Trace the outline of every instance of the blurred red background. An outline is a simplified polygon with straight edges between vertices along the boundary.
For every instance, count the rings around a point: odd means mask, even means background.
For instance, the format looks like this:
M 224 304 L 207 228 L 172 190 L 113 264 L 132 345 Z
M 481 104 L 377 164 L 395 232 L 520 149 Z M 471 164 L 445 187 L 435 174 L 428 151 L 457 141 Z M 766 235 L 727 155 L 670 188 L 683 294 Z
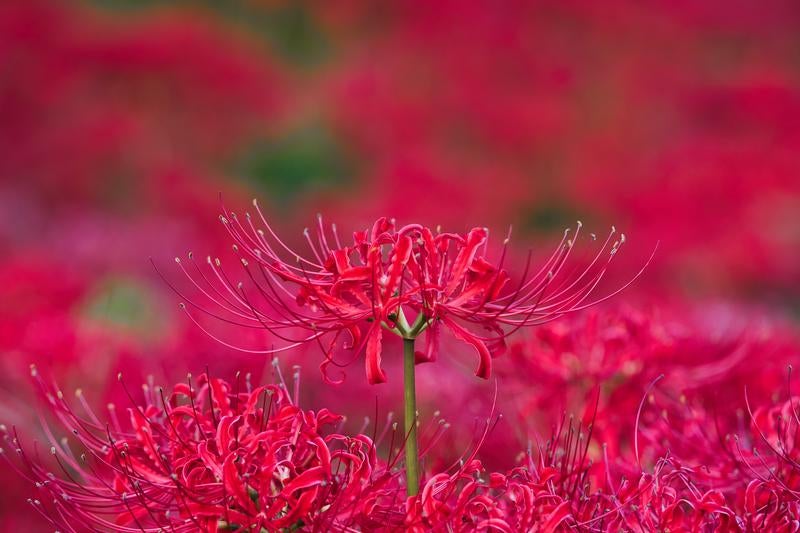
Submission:
M 636 303 L 677 305 L 674 315 L 692 323 L 697 309 L 720 305 L 737 309 L 742 331 L 766 313 L 794 332 L 800 289 L 800 7 L 792 1 L 628 2 L 601 4 L 581 0 L 554 2 L 301 2 L 274 0 L 233 2 L 70 2 L 4 1 L 0 7 L 0 254 L 0 419 L 31 429 L 38 420 L 26 374 L 31 362 L 49 370 L 67 390 L 80 385 L 98 400 L 114 397 L 117 371 L 135 384 L 151 373 L 166 384 L 204 368 L 229 376 L 234 370 L 265 372 L 265 360 L 227 351 L 206 337 L 178 312 L 174 295 L 153 270 L 149 257 L 169 272 L 175 253 L 224 254 L 229 244 L 217 218 L 220 193 L 228 206 L 246 206 L 256 196 L 283 233 L 298 239 L 318 211 L 349 231 L 383 215 L 461 230 L 485 224 L 500 236 L 512 225 L 517 255 L 545 253 L 578 218 L 589 232 L 605 234 L 613 223 L 629 237 L 614 271 L 619 280 L 631 277 L 660 240 L 660 248 L 644 277 L 620 298 Z M 356 420 L 392 409 L 400 393 L 396 384 L 368 388 L 360 371 L 349 372 L 347 394 L 320 385 L 316 356 L 306 365 L 301 353 L 294 358 L 304 363 L 304 394 L 312 406 L 323 399 Z M 421 367 L 420 401 L 433 407 L 450 393 L 457 404 L 467 388 L 491 396 L 492 384 L 472 384 L 468 365 L 448 378 L 437 399 L 426 394 L 426 383 L 442 385 L 436 369 Z M 5 470 L 0 520 L 3 529 L 43 527 L 20 509 L 30 489 Z M 728 322 L 706 312 L 695 324 L 706 333 Z M 504 444 L 524 442 L 524 429 L 498 436 Z M 478 400 L 470 410 L 477 417 L 486 404 Z

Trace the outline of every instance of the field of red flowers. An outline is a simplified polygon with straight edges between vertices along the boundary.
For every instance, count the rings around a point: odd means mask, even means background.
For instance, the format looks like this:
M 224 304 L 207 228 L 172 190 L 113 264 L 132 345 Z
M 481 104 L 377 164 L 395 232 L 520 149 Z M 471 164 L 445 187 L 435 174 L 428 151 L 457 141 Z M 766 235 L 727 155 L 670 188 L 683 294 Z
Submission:
M 560 1 L 384 2 L 365 0 L 109 1 L 8 0 L 0 3 L 0 326 L 0 531 L 272 531 L 800 532 L 800 29 L 800 5 L 793 1 L 619 2 Z

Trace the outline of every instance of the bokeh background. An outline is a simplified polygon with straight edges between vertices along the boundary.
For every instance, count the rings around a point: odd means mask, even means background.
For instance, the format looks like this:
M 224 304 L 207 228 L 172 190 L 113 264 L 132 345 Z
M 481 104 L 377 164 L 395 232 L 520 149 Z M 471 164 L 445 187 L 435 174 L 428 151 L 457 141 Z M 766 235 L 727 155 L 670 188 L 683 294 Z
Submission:
M 217 217 L 221 203 L 244 210 L 256 196 L 278 229 L 297 242 L 318 211 L 345 230 L 360 229 L 381 215 L 462 231 L 480 224 L 503 236 L 511 225 L 517 258 L 547 252 L 574 221 L 602 236 L 614 225 L 629 237 L 612 273 L 621 281 L 634 275 L 659 241 L 660 247 L 645 275 L 620 298 L 646 306 L 681 302 L 677 315 L 694 324 L 756 326 L 750 316 L 769 316 L 796 332 L 800 285 L 800 4 L 792 1 L 621 2 L 601 3 L 586 1 L 412 2 L 249 0 L 214 2 L 6 0 L 0 4 L 0 341 L 0 419 L 35 434 L 38 417 L 27 369 L 34 362 L 57 378 L 65 390 L 81 387 L 101 404 L 119 394 L 116 377 L 120 370 L 134 387 L 150 374 L 165 384 L 205 370 L 230 377 L 235 370 L 269 375 L 268 360 L 227 351 L 204 336 L 178 310 L 176 297 L 154 271 L 150 258 L 171 277 L 176 254 L 224 255 L 229 245 Z M 310 408 L 329 401 L 354 421 L 392 409 L 400 382 L 369 389 L 357 364 L 344 390 L 329 391 L 319 381 L 316 356 L 303 368 L 304 396 Z M 4 469 L 0 528 L 42 529 L 24 505 L 31 488 Z M 456 400 L 441 408 L 468 408 L 459 380 L 470 380 L 468 360 L 459 374 L 426 367 L 420 379 L 452 384 Z M 702 321 L 683 309 L 714 308 Z M 469 395 L 491 394 L 492 385 L 480 386 Z M 437 403 L 421 386 L 424 405 Z

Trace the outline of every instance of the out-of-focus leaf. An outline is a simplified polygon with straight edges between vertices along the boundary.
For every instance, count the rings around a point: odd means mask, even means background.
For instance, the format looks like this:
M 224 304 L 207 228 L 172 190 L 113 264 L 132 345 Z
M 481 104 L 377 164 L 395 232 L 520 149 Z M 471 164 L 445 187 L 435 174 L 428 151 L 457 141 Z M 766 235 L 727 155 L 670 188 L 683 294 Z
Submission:
M 140 340 L 155 340 L 163 333 L 165 325 L 155 311 L 158 307 L 154 297 L 149 288 L 135 279 L 122 277 L 113 277 L 100 282 L 80 307 L 79 313 L 86 322 L 103 327 L 122 334 L 134 336 Z
M 93 0 L 92 4 L 98 7 L 119 12 L 146 9 L 172 7 L 188 8 L 208 12 L 245 30 L 254 35 L 262 37 L 272 45 L 273 49 L 291 63 L 303 66 L 315 66 L 329 57 L 332 44 L 319 24 L 314 20 L 313 14 L 304 1 L 294 1 L 257 4 L 244 2 L 221 2 L 213 0 L 174 0 L 167 2 L 160 0 Z
M 549 233 L 558 232 L 566 228 L 575 226 L 577 220 L 581 220 L 586 223 L 586 213 L 582 213 L 576 207 L 554 198 L 548 201 L 539 203 L 528 210 L 523 215 L 523 222 L 521 230 L 526 233 Z
M 239 174 L 264 190 L 277 207 L 289 208 L 299 195 L 314 190 L 337 189 L 348 184 L 349 176 L 353 175 L 353 164 L 344 147 L 337 143 L 330 132 L 319 124 L 303 128 L 275 141 L 263 141 L 250 148 L 243 157 L 237 169 Z

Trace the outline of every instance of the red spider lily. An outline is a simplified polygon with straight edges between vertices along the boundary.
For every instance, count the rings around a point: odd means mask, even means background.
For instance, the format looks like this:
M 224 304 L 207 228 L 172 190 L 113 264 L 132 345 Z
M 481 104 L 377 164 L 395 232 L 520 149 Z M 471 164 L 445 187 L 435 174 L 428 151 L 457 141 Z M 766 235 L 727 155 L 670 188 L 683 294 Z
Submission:
M 592 441 L 592 422 L 585 429 L 562 420 L 550 439 L 540 447 L 536 457 L 529 451 L 523 464 L 507 473 L 485 472 L 474 456 L 452 475 L 440 474 L 430 477 L 419 499 L 409 509 L 405 524 L 412 531 L 438 530 L 446 524 L 450 531 L 498 530 L 503 532 L 524 531 L 550 532 L 583 531 L 613 532 L 624 530 L 644 533 L 650 531 L 741 531 L 736 513 L 721 490 L 708 490 L 702 469 L 687 467 L 668 455 L 658 459 L 651 474 L 640 470 L 629 479 L 613 481 L 608 460 L 598 470 L 589 458 Z
M 737 413 L 739 406 L 744 413 L 743 391 L 745 386 L 756 397 L 765 397 L 784 387 L 786 365 L 794 361 L 800 345 L 792 325 L 775 316 L 728 304 L 660 304 L 641 307 L 606 305 L 547 324 L 509 343 L 508 356 L 496 362 L 494 371 L 505 391 L 501 408 L 522 435 L 557 421 L 561 411 L 582 413 L 585 405 L 590 404 L 598 388 L 601 392 L 595 433 L 614 456 L 624 452 L 633 429 L 633 414 L 648 383 L 661 374 L 665 376 L 659 388 L 674 398 L 685 396 L 696 399 L 698 404 L 726 424 L 745 423 Z M 498 462 L 509 456 L 502 451 L 517 438 L 510 433 L 505 444 L 489 447 L 497 461 L 491 461 L 486 453 L 482 458 L 493 467 L 507 464 Z M 465 382 L 456 394 L 475 396 L 480 387 Z M 716 423 L 713 417 L 697 421 L 697 427 L 713 430 Z M 670 424 L 673 431 L 686 436 L 689 428 Z M 459 432 L 459 425 L 454 423 L 455 430 L 448 435 L 454 438 Z
M 128 410 L 130 421 L 124 425 L 111 405 L 108 423 L 102 422 L 79 391 L 80 415 L 67 404 L 62 393 L 33 372 L 54 414 L 73 433 L 77 446 L 43 428 L 52 443 L 52 462 L 23 447 L 15 429 L 0 428 L 20 459 L 12 464 L 36 485 L 39 495 L 30 502 L 53 526 L 68 531 L 225 531 L 256 528 L 261 531 L 473 531 L 477 530 L 558 532 L 565 531 L 721 531 L 796 531 L 800 507 L 800 466 L 797 462 L 798 401 L 795 397 L 775 407 L 765 406 L 750 411 L 752 426 L 740 439 L 719 439 L 713 433 L 708 414 L 677 401 L 659 402 L 648 390 L 645 397 L 669 424 L 642 415 L 644 468 L 637 461 L 609 461 L 605 452 L 596 461 L 595 418 L 585 426 L 562 419 L 549 440 L 526 452 L 520 465 L 508 472 L 486 472 L 476 455 L 496 422 L 489 416 L 475 443 L 452 469 L 428 475 L 420 495 L 404 500 L 402 481 L 394 464 L 401 455 L 391 442 L 389 461 L 378 460 L 375 448 L 388 433 L 385 429 L 377 439 L 362 435 L 322 434 L 322 429 L 341 419 L 327 410 L 303 411 L 294 403 L 299 381 L 290 393 L 286 384 L 252 388 L 248 378 L 230 383 L 204 375 L 176 386 L 170 394 L 149 384 L 144 387 L 144 400 Z
M 663 455 L 655 460 L 652 474 L 644 473 L 634 465 L 622 464 L 621 468 L 635 473 L 638 483 L 622 482 L 616 496 L 622 501 L 629 499 L 637 512 L 623 516 L 625 526 L 633 531 L 674 530 L 754 531 L 797 531 L 800 526 L 796 519 L 800 514 L 800 465 L 796 460 L 795 443 L 800 442 L 796 397 L 776 407 L 760 407 L 754 412 L 748 407 L 751 424 L 750 430 L 725 426 L 724 421 L 685 400 L 657 401 L 650 395 L 649 400 L 660 414 L 642 427 L 646 455 Z M 741 435 L 731 433 L 738 430 L 743 430 Z
M 370 230 L 354 232 L 352 245 L 343 245 L 335 225 L 326 228 L 319 216 L 316 232 L 304 231 L 311 255 L 303 256 L 279 238 L 254 201 L 258 216 L 265 229 L 258 228 L 249 212 L 242 219 L 229 210 L 219 217 L 235 242 L 232 250 L 239 255 L 245 274 L 244 281 L 235 281 L 222 269 L 220 260 L 208 258 L 206 270 L 189 255 L 191 266 L 187 268 L 179 258 L 175 259 L 198 291 L 212 303 L 211 309 L 186 298 L 192 306 L 223 321 L 250 328 L 264 328 L 285 342 L 284 346 L 258 350 L 238 347 L 251 353 L 273 353 L 317 340 L 326 356 L 321 366 L 323 373 L 333 361 L 333 350 L 340 345 L 366 354 L 366 373 L 371 384 L 387 381 L 381 366 L 381 346 L 384 329 L 408 340 L 426 332 L 425 348 L 416 353 L 417 363 L 436 360 L 442 327 L 477 351 L 480 359 L 475 374 L 488 379 L 494 357 L 504 352 L 506 337 L 520 328 L 543 323 L 570 312 L 583 309 L 616 294 L 589 300 L 625 237 L 623 233 L 616 241 L 613 229 L 590 264 L 574 276 L 562 272 L 581 227 L 580 222 L 572 239 L 567 230 L 558 246 L 537 272 L 532 272 L 530 256 L 519 281 L 512 282 L 505 268 L 507 237 L 498 261 L 488 260 L 489 237 L 487 228 L 475 228 L 464 234 L 436 232 L 415 223 L 398 228 L 393 220 L 379 218 Z
M 800 419 L 796 397 L 776 407 L 761 407 L 751 414 L 752 428 L 740 438 L 721 439 L 709 413 L 688 406 L 685 401 L 657 402 L 649 389 L 642 404 L 652 403 L 663 419 L 650 420 L 642 430 L 649 468 L 636 461 L 609 461 L 605 448 L 596 464 L 590 457 L 596 454 L 594 419 L 584 428 L 562 419 L 547 442 L 538 446 L 538 453 L 527 452 L 523 464 L 507 473 L 486 472 L 473 453 L 455 473 L 429 476 L 419 499 L 410 503 L 405 525 L 412 531 L 446 530 L 453 531 L 495 530 L 504 532 L 519 531 L 630 531 L 640 533 L 655 531 L 717 531 L 721 532 L 776 531 L 798 531 L 800 464 L 796 462 Z M 621 478 L 613 470 L 624 474 Z
M 144 404 L 133 402 L 127 424 L 121 421 L 113 405 L 109 405 L 108 423 L 102 422 L 79 391 L 75 391 L 84 413 L 73 411 L 59 389 L 43 380 L 33 368 L 33 374 L 53 412 L 77 440 L 77 445 L 56 439 L 48 427 L 44 428 L 52 444 L 53 465 L 46 464 L 37 454 L 23 448 L 15 429 L 9 433 L 5 426 L 6 439 L 19 455 L 18 471 L 34 483 L 40 495 L 30 502 L 53 526 L 64 530 L 163 531 L 230 531 L 234 530 L 279 531 L 299 529 L 303 524 L 317 530 L 344 528 L 362 513 L 361 506 L 375 507 L 387 491 L 391 497 L 401 489 L 391 486 L 397 476 L 379 467 L 372 439 L 363 435 L 348 437 L 335 433 L 323 436 L 322 431 L 342 419 L 328 410 L 304 411 L 297 406 L 285 384 L 252 388 L 249 378 L 231 383 L 204 375 L 176 385 L 170 394 L 151 384 L 144 386 Z
M 462 460 L 462 467 L 452 474 L 441 473 L 429 478 L 415 506 L 410 506 L 406 523 L 412 531 L 428 531 L 446 523 L 456 531 L 495 530 L 504 532 L 523 531 L 559 531 L 580 522 L 585 526 L 599 521 L 593 517 L 610 501 L 601 493 L 592 494 L 587 457 L 591 435 L 586 435 L 570 424 L 568 428 L 563 424 L 556 428 L 552 437 L 540 448 L 536 460 L 529 452 L 526 464 L 506 473 L 492 472 L 485 481 L 481 475 L 486 473 L 476 456 L 486 437 L 492 421 L 487 419 L 484 432 L 479 439 L 472 454 Z

